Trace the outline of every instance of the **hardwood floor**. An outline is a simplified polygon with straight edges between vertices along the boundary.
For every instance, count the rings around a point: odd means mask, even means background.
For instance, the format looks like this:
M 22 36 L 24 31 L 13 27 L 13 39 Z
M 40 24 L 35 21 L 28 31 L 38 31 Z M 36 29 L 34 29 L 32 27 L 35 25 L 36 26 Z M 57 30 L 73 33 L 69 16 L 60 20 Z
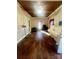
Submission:
M 25 37 L 21 42 L 17 44 L 17 59 L 62 59 L 60 54 L 57 54 L 56 51 L 56 41 L 55 43 L 54 38 L 52 38 L 49 36 L 39 31 L 38 32 L 34 32 Z

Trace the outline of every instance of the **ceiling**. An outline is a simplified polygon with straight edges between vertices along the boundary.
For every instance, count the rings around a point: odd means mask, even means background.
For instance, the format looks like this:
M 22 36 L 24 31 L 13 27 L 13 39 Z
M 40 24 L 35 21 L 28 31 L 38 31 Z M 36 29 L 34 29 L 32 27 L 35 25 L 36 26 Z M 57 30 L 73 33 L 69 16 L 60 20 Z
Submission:
M 18 1 L 27 12 L 33 17 L 47 17 L 48 16 L 58 8 L 62 3 L 62 1 L 29 1 L 25 0 L 27 1 L 23 0 L 18 0 Z

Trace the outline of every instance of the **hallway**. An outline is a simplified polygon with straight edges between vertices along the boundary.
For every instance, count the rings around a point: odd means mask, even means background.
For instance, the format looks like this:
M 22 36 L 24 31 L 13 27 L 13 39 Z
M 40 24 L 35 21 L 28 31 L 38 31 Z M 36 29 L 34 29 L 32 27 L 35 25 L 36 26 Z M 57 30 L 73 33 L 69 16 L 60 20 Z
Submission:
M 32 32 L 32 33 L 27 35 L 19 44 L 18 42 L 17 49 L 17 59 L 61 59 L 61 55 L 59 54 L 57 54 L 56 47 L 56 43 L 54 39 L 55 38 L 52 38 L 41 31 L 36 31 L 38 32 Z
M 46 0 L 47 1 L 43 0 L 17 0 L 17 59 L 62 59 L 62 50 L 60 44 L 60 42 L 59 44 L 61 38 L 60 37 L 62 34 L 62 1 L 60 0 L 56 1 Z

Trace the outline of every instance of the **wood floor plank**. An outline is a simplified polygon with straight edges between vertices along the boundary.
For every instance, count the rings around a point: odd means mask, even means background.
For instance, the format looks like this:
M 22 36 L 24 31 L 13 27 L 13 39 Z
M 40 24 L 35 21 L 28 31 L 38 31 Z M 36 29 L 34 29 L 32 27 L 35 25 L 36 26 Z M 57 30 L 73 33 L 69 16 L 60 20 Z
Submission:
M 54 39 L 55 38 L 52 38 L 49 36 L 39 31 L 38 32 L 34 32 L 25 37 L 21 42 L 17 44 L 17 59 L 61 59 L 61 55 L 57 54 L 57 53 L 56 50 L 57 52 L 56 47 L 56 43 Z

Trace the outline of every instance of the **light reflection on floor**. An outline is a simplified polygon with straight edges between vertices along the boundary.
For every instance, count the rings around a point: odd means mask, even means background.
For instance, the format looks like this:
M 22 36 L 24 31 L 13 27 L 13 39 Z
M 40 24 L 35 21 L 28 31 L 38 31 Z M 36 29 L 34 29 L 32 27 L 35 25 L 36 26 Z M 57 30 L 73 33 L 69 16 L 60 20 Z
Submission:
M 46 32 L 41 30 L 42 31 L 38 31 L 36 34 L 36 40 L 44 40 L 43 39 L 43 35 L 45 34 L 49 36 L 50 36 L 50 34 Z M 37 39 L 37 38 L 38 38 L 39 39 Z
M 40 31 L 43 33 L 49 36 L 51 35 L 45 31 Z
M 36 34 L 36 40 L 41 40 L 43 39 L 43 33 L 40 31 L 39 30 Z M 38 38 L 39 39 L 37 39 L 37 38 Z

